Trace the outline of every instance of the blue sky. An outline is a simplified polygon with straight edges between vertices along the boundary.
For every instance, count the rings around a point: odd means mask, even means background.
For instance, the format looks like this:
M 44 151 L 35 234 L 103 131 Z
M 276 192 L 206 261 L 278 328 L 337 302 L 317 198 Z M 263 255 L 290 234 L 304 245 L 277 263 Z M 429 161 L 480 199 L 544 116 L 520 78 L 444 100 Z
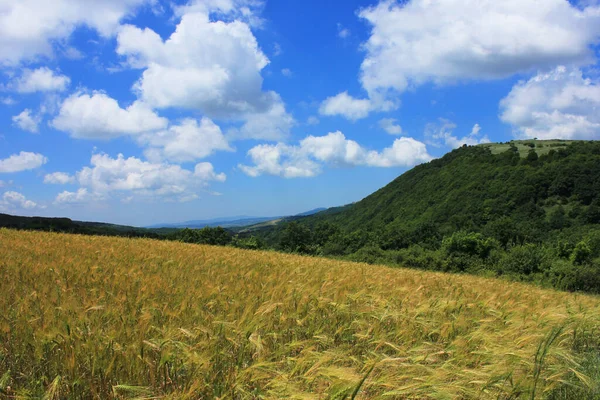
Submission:
M 0 212 L 22 215 L 65 216 L 78 219 L 140 225 L 237 215 L 269 216 L 294 214 L 318 207 L 338 206 L 362 199 L 413 166 L 428 161 L 462 145 L 526 138 L 600 139 L 600 91 L 597 59 L 600 34 L 600 6 L 596 0 L 577 1 L 557 0 L 449 0 L 367 1 L 181 0 L 174 2 L 154 0 L 19 0 L 0 0 Z

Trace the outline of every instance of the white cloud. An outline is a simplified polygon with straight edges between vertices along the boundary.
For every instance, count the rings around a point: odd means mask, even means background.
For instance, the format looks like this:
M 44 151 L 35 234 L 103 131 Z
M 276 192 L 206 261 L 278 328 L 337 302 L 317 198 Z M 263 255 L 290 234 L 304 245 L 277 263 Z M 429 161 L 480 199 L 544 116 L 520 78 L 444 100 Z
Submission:
M 341 115 L 354 120 L 365 117 L 368 113 L 380 109 L 385 100 L 393 100 L 403 91 L 426 83 L 447 84 L 469 80 L 483 80 L 505 78 L 519 73 L 552 68 L 559 64 L 582 65 L 594 62 L 594 54 L 591 46 L 600 42 L 600 7 L 597 1 L 574 7 L 568 0 L 508 0 L 500 2 L 493 0 L 382 0 L 376 5 L 359 10 L 359 14 L 371 27 L 370 37 L 361 48 L 367 53 L 361 66 L 360 81 L 368 96 L 362 100 L 353 99 L 343 93 L 325 101 L 323 109 L 325 115 Z
M 47 184 L 58 184 L 63 185 L 75 182 L 75 178 L 72 176 L 66 173 L 62 172 L 54 172 L 56 173 L 46 174 L 44 177 L 44 183 Z
M 111 36 L 115 31 L 123 18 L 129 15 L 142 4 L 151 2 L 154 0 L 107 0 L 99 1 L 77 0 L 21 0 L 17 1 L 9 0 L 0 0 L 0 64 L 15 65 L 23 61 L 32 61 L 37 59 L 41 56 L 52 56 L 54 44 L 68 38 L 75 29 L 80 26 L 89 27 L 105 37 Z
M 371 151 L 367 154 L 366 165 L 376 167 L 409 167 L 421 163 L 430 161 L 432 157 L 427 151 L 425 144 L 412 138 L 406 137 L 402 137 L 395 140 L 392 146 L 384 149 L 381 153 L 375 151 Z
M 309 125 L 317 125 L 321 122 L 320 121 L 316 116 L 310 116 L 307 120 L 306 124 L 307 123 Z
M 12 117 L 13 124 L 23 130 L 28 131 L 32 133 L 38 133 L 39 129 L 40 117 L 32 115 L 32 111 L 30 109 L 26 109 L 18 115 Z
M 206 188 L 211 181 L 223 182 L 227 179 L 224 173 L 215 173 L 211 163 L 201 163 L 196 165 L 194 171 L 188 170 L 174 164 L 144 161 L 135 157 L 125 158 L 121 153 L 115 159 L 105 154 L 94 154 L 91 159 L 89 167 L 82 168 L 76 175 L 76 179 L 82 190 L 75 192 L 64 192 L 55 200 L 62 203 L 75 201 L 79 202 L 96 199 L 103 199 L 114 196 L 123 199 L 133 196 L 139 198 L 173 200 L 178 201 Z
M 263 81 L 261 72 L 270 62 L 260 48 L 247 22 L 240 20 L 227 21 L 211 19 L 205 7 L 231 12 L 229 7 L 240 7 L 240 2 L 222 1 L 206 2 L 198 2 L 194 7 L 186 8 L 174 33 L 165 41 L 155 32 L 129 25 L 123 27 L 118 36 L 117 53 L 127 58 L 128 65 L 145 70 L 134 88 L 141 100 L 155 108 L 170 108 L 174 107 L 197 110 L 210 118 L 238 121 L 253 125 L 260 119 L 260 126 L 270 132 L 265 134 L 249 127 L 241 129 L 243 137 L 259 139 L 270 138 L 275 131 L 279 140 L 288 134 L 290 124 L 285 121 L 292 120 L 278 94 L 274 92 L 262 90 Z M 277 118 L 272 118 L 276 112 Z
M 219 128 L 211 119 L 204 117 L 199 123 L 194 119 L 185 119 L 178 125 L 173 125 L 166 130 L 142 135 L 138 140 L 140 143 L 149 147 L 148 154 L 154 155 L 156 159 L 165 159 L 176 162 L 189 162 L 204 158 L 212 154 L 216 151 L 233 151 Z
M 0 200 L 0 210 L 7 210 L 22 209 L 29 210 L 39 208 L 45 208 L 32 201 L 27 199 L 23 194 L 13 191 L 5 192 Z
M 50 123 L 54 128 L 68 132 L 72 137 L 86 139 L 109 139 L 126 135 L 135 135 L 167 128 L 168 120 L 159 116 L 142 102 L 136 101 L 125 109 L 121 108 L 116 100 L 100 92 L 95 92 L 91 95 L 83 93 L 75 93 L 64 101 L 60 108 L 59 115 Z
M 507 97 L 500 102 L 501 120 L 512 125 L 517 135 L 526 138 L 553 139 L 600 139 L 600 83 L 596 80 L 585 78 L 580 70 L 563 67 L 557 67 L 554 71 L 539 74 L 527 81 L 522 81 L 515 85 Z
M 54 202 L 54 203 L 58 205 L 73 204 L 78 204 L 85 203 L 89 201 L 93 198 L 90 194 L 86 188 L 81 188 L 74 192 L 64 191 L 58 194 Z
M 127 57 L 131 65 L 146 69 L 136 87 L 142 99 L 153 106 L 161 108 L 176 107 L 199 109 L 211 117 L 238 115 L 239 113 L 266 109 L 269 104 L 261 91 L 262 79 L 260 72 L 268 63 L 268 59 L 259 48 L 257 42 L 248 25 L 240 21 L 227 22 L 210 20 L 208 14 L 197 12 L 183 15 L 181 20 L 175 31 L 168 40 L 164 41 L 159 35 L 150 29 L 142 29 L 129 25 L 123 27 L 118 36 L 117 53 Z
M 398 124 L 396 119 L 390 118 L 384 118 L 379 121 L 379 126 L 389 134 L 394 135 L 398 135 L 402 134 L 402 127 Z
M 490 141 L 487 135 L 480 136 L 481 128 L 479 124 L 475 124 L 469 134 L 461 138 L 454 135 L 454 132 L 457 126 L 454 122 L 440 117 L 439 122 L 427 124 L 425 130 L 425 136 L 435 140 L 429 144 L 439 147 L 441 142 L 444 145 L 454 149 L 466 144 L 471 146 L 483 143 L 489 143 Z
M 9 157 L 5 159 L 0 159 L 0 173 L 12 173 L 36 169 L 40 167 L 48 161 L 47 158 L 42 155 L 37 153 L 27 152 L 22 151 L 18 154 L 14 154 Z
M 364 46 L 367 54 L 361 68 L 361 82 L 370 95 L 391 89 L 402 92 L 409 86 L 419 85 L 426 82 L 444 83 L 463 80 L 504 78 L 519 73 L 541 68 L 551 68 L 560 63 L 578 64 L 590 62 L 594 60 L 590 45 L 597 42 L 600 34 L 600 8 L 596 5 L 581 9 L 572 5 L 566 0 L 507 0 L 500 3 L 494 0 L 441 0 L 437 1 L 415 0 L 400 4 L 391 0 L 384 0 L 376 6 L 364 9 L 358 14 L 372 26 L 371 36 Z
M 285 68 L 281 70 L 282 75 L 286 77 L 291 77 L 293 76 L 293 72 L 288 68 Z
M 338 23 L 337 26 L 338 33 L 338 37 L 342 38 L 343 39 L 347 38 L 351 35 L 351 31 L 343 26 L 341 23 Z
M 225 182 L 227 176 L 223 173 L 215 173 L 214 168 L 212 164 L 207 162 L 203 162 L 196 165 L 194 171 L 194 176 L 204 181 L 212 181 Z
M 253 177 L 257 177 L 264 174 L 284 177 L 286 178 L 309 177 L 315 176 L 320 173 L 321 169 L 320 165 L 310 159 L 297 147 L 285 145 L 282 142 L 275 145 L 264 144 L 256 146 L 248 151 L 248 155 L 254 164 L 254 166 L 239 165 L 239 168 L 247 175 Z
M 245 122 L 239 129 L 232 129 L 228 131 L 229 136 L 235 139 L 259 139 L 275 141 L 287 139 L 290 131 L 296 122 L 292 116 L 286 112 L 285 107 L 278 94 L 271 92 L 270 95 L 275 98 L 270 108 L 264 112 L 253 113 L 249 113 L 244 116 Z
M 20 77 L 12 85 L 17 92 L 22 93 L 44 92 L 59 91 L 64 91 L 70 83 L 70 79 L 67 76 L 58 74 L 46 67 L 42 67 L 35 70 L 25 69 Z
M 395 140 L 392 146 L 387 148 L 380 152 L 365 149 L 356 142 L 348 139 L 339 131 L 321 137 L 309 136 L 304 139 L 296 146 L 292 146 L 281 143 L 274 145 L 260 145 L 251 149 L 248 154 L 254 164 L 253 166 L 239 165 L 240 169 L 249 176 L 255 177 L 265 174 L 286 177 L 284 178 L 311 177 L 320 173 L 323 165 L 342 166 L 358 166 L 385 167 L 410 166 L 433 159 L 428 153 L 425 144 L 411 138 L 403 137 Z
M 9 97 L 4 97 L 0 98 L 0 103 L 4 104 L 2 105 L 10 106 L 14 105 L 17 103 L 13 98 Z
M 261 28 L 265 21 L 258 15 L 264 6 L 264 0 L 191 0 L 185 5 L 175 7 L 175 14 L 181 16 L 190 13 L 199 12 L 201 13 L 215 15 L 219 17 L 223 17 L 228 20 L 234 19 L 239 19 L 255 28 Z
M 339 115 L 353 121 L 367 117 L 371 111 L 388 111 L 397 107 L 397 105 L 390 101 L 384 101 L 380 98 L 376 99 L 358 99 L 351 96 L 347 92 L 343 92 L 328 98 L 321 104 L 319 111 L 321 115 L 330 116 Z

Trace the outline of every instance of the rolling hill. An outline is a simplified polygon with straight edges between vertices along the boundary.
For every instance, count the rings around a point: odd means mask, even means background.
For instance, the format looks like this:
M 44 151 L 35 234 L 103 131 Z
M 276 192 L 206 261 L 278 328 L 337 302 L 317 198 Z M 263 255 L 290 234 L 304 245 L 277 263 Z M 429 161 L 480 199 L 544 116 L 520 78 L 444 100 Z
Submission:
M 255 235 L 272 247 L 284 251 L 327 256 L 365 262 L 432 270 L 502 276 L 567 290 L 577 290 L 600 293 L 600 141 L 544 141 L 530 140 L 462 147 L 428 163 L 417 166 L 361 201 L 342 207 L 327 210 L 305 218 L 246 228 L 243 235 Z
M 332 222 L 349 231 L 357 229 L 378 229 L 391 226 L 403 229 L 413 229 L 423 224 L 436 224 L 443 233 L 464 229 L 475 231 L 506 217 L 523 224 L 525 231 L 545 228 L 541 226 L 552 211 L 562 207 L 568 216 L 573 210 L 573 217 L 585 216 L 590 209 L 589 223 L 597 223 L 595 215 L 600 198 L 600 142 L 564 141 L 516 141 L 503 144 L 486 144 L 478 146 L 464 146 L 428 163 L 415 167 L 375 193 L 337 213 L 322 213 L 305 219 L 304 223 L 312 225 L 320 221 Z

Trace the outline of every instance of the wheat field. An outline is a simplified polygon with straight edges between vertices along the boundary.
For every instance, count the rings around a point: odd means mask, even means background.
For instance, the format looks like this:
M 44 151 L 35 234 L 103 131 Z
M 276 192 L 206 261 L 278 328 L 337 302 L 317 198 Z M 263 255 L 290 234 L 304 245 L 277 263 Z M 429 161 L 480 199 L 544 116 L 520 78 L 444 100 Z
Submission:
M 543 398 L 566 386 L 589 390 L 595 383 L 582 369 L 575 348 L 583 342 L 581 338 L 594 339 L 600 327 L 600 298 L 563 293 L 498 280 L 391 268 L 299 256 L 139 239 L 128 239 L 0 230 L 0 397 L 57 399 L 120 398 L 320 399 L 489 398 Z

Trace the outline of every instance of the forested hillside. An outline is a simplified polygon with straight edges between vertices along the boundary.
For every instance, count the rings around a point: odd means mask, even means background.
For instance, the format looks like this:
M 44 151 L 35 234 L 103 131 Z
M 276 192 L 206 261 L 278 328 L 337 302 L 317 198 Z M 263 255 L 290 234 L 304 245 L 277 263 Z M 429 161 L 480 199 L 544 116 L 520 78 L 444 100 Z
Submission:
M 342 257 L 359 261 L 391 263 L 436 270 L 480 272 L 513 275 L 519 279 L 538 280 L 565 289 L 599 291 L 600 287 L 597 258 L 600 252 L 600 142 L 529 141 L 461 147 L 438 159 L 414 168 L 366 198 L 337 212 L 320 213 L 297 222 L 255 232 L 271 245 L 283 250 Z

